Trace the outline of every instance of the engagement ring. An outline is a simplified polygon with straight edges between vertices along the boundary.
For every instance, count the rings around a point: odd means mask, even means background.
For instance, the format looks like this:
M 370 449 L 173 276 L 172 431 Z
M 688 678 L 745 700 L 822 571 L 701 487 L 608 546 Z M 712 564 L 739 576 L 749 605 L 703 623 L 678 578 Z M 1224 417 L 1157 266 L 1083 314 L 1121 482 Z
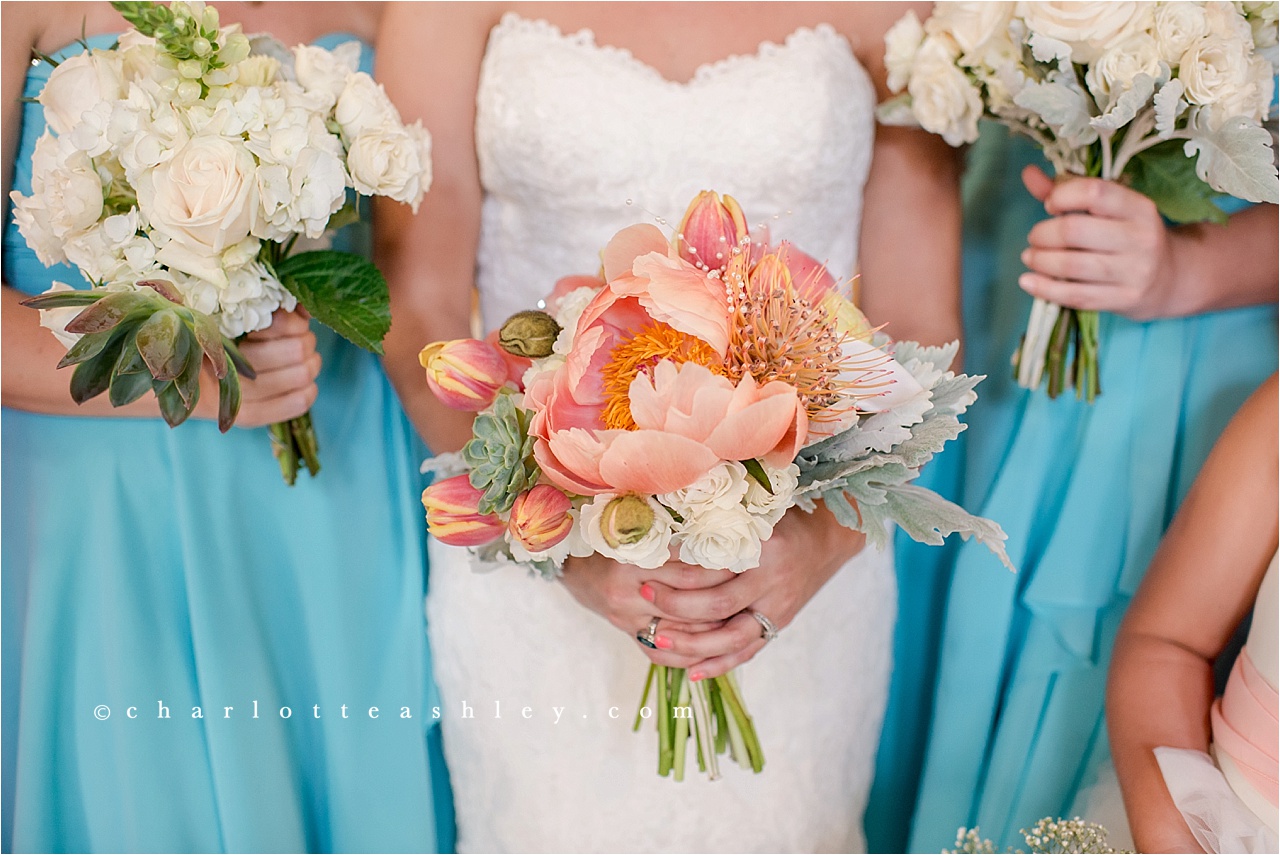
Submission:
M 658 649 L 654 639 L 660 618 L 654 616 L 649 623 L 647 629 L 636 634 L 636 640 L 643 645 L 651 649 Z
M 748 613 L 760 624 L 762 631 L 762 638 L 767 642 L 774 640 L 779 634 L 777 626 L 766 616 L 760 612 L 753 610 L 748 610 Z

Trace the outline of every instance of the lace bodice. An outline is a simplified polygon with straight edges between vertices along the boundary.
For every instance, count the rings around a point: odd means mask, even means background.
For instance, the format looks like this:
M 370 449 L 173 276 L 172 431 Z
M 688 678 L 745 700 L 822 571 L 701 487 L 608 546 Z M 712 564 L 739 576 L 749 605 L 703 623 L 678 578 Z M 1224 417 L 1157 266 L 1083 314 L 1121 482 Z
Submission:
M 846 40 L 827 25 L 797 30 L 781 44 L 764 43 L 754 55 L 737 56 L 702 66 L 688 83 L 671 82 L 624 50 L 597 44 L 590 30 L 566 35 L 549 23 L 507 14 L 491 34 L 479 84 L 476 131 L 481 181 L 486 192 L 479 256 L 479 283 L 486 326 L 491 327 L 545 295 L 560 276 L 595 272 L 600 250 L 615 232 L 636 222 L 662 220 L 674 225 L 699 190 L 712 189 L 737 197 L 753 224 L 767 223 L 774 239 L 789 239 L 844 278 L 854 274 L 863 187 L 869 169 L 874 130 L 874 89 Z

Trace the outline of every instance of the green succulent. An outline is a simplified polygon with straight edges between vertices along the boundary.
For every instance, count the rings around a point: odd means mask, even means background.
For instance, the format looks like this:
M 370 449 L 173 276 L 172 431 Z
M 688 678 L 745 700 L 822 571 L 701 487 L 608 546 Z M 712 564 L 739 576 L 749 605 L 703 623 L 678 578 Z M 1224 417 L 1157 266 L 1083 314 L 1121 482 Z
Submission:
M 469 479 L 472 486 L 484 492 L 477 508 L 481 514 L 509 512 L 519 494 L 533 488 L 541 472 L 532 455 L 534 440 L 528 433 L 531 413 L 517 406 L 512 393 L 499 394 L 492 408 L 476 417 L 473 428 L 473 437 L 464 447 L 462 453 L 464 460 L 471 468 Z
M 207 357 L 219 382 L 219 428 L 225 433 L 233 424 L 241 403 L 239 374 L 251 379 L 256 375 L 232 340 L 222 335 L 212 317 L 187 307 L 165 281 L 141 282 L 136 290 L 108 291 L 99 289 L 50 293 L 25 300 L 24 305 L 39 309 L 86 307 L 65 328 L 82 336 L 68 351 L 57 367 L 76 366 L 70 382 L 71 397 L 78 405 L 106 391 L 113 406 L 123 406 L 136 400 L 150 390 L 155 392 L 163 418 L 172 427 L 188 419 L 200 396 L 199 379 L 202 362 Z

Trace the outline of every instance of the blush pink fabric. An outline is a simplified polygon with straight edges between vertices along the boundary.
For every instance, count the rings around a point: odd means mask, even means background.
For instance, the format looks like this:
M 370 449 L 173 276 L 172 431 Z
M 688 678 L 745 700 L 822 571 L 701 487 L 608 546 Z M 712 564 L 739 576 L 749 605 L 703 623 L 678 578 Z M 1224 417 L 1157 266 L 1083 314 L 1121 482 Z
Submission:
M 1224 696 L 1213 704 L 1211 712 L 1212 737 L 1215 745 L 1232 759 L 1252 786 L 1275 807 L 1280 799 L 1280 788 L 1277 778 L 1280 767 L 1280 697 L 1262 676 L 1250 658 L 1246 648 L 1238 657 L 1229 678 Z

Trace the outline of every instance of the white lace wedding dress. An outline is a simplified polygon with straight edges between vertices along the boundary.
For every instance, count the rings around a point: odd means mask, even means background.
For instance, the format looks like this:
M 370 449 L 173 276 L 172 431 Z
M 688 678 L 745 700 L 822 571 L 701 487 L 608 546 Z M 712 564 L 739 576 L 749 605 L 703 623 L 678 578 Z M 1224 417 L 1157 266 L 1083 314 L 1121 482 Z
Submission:
M 868 552 L 847 563 L 780 636 L 738 672 L 767 758 L 764 773 L 756 776 L 727 762 L 722 780 L 708 783 L 693 766 L 684 783 L 658 777 L 652 719 L 638 735 L 630 731 L 649 663 L 635 641 L 576 603 L 561 585 L 535 579 L 516 568 L 476 574 L 465 551 L 432 544 L 428 609 L 436 676 L 443 698 L 443 735 L 454 788 L 460 851 L 861 851 L 865 846 L 861 825 L 886 698 L 896 601 L 891 554 Z M 845 278 L 854 270 L 864 185 L 872 153 L 874 88 L 843 38 L 828 27 L 798 30 L 781 45 L 763 44 L 757 53 L 703 66 L 688 85 L 669 81 L 624 51 L 596 44 L 591 33 L 564 34 L 549 25 L 509 15 L 491 33 L 478 95 L 477 142 L 485 197 L 478 270 L 484 320 L 489 329 L 545 296 L 559 276 L 596 271 L 599 251 L 618 229 L 657 217 L 676 224 L 695 192 L 708 188 L 737 197 L 753 224 L 767 219 L 774 239 L 789 239 Z

